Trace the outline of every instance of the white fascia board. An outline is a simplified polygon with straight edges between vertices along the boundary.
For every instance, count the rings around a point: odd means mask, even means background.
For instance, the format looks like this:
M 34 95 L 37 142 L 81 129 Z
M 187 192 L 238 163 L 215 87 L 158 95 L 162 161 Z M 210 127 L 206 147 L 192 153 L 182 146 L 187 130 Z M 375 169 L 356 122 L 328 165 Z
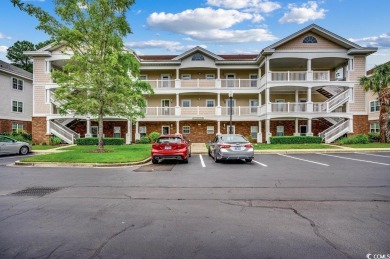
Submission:
M 47 51 L 24 51 L 23 54 L 24 54 L 31 57 L 49 57 L 51 56 L 51 52 Z
M 374 53 L 377 52 L 378 48 L 365 48 L 361 49 L 352 49 L 348 50 L 347 54 L 348 53 L 350 55 L 369 55 Z
M 6 73 L 6 74 L 10 74 L 11 76 L 15 76 L 28 80 L 32 82 L 33 81 L 33 77 L 31 77 L 33 76 L 29 77 L 25 75 L 23 75 L 17 72 L 6 70 L 0 68 L 0 71 Z

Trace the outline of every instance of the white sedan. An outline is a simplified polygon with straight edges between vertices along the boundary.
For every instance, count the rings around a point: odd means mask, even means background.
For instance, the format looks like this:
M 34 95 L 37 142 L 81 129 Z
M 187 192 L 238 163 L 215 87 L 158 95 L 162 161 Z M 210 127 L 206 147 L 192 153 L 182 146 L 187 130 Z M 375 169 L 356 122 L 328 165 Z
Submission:
M 0 153 L 1 155 L 8 154 L 19 154 L 24 155 L 28 154 L 31 150 L 31 147 L 29 143 L 15 140 L 7 136 L 4 136 L 0 135 Z

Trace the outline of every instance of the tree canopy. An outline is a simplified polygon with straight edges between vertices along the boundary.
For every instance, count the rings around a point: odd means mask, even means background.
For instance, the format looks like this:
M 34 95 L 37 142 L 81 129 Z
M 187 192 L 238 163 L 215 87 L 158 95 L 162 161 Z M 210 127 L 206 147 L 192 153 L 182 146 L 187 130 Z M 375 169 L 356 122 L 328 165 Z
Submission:
M 27 13 L 36 17 L 40 22 L 37 28 L 49 34 L 55 43 L 67 52 L 72 52 L 72 56 L 62 68 L 55 69 L 52 73 L 52 77 L 59 86 L 56 90 L 55 97 L 64 104 L 59 107 L 60 113 L 90 116 L 96 118 L 99 123 L 99 150 L 103 150 L 103 118 L 121 116 L 131 120 L 143 116 L 143 109 L 146 105 L 145 95 L 154 93 L 150 85 L 137 79 L 139 75 L 139 64 L 132 53 L 124 48 L 123 37 L 132 32 L 126 18 L 126 12 L 134 2 L 133 0 L 55 0 L 55 12 L 60 19 L 58 20 L 42 9 L 29 4 L 23 3 L 19 0 L 11 0 L 14 4 Z
M 371 91 L 378 95 L 378 99 L 380 106 L 379 122 L 380 126 L 380 142 L 384 143 L 388 141 L 388 123 L 390 112 L 389 106 L 390 96 L 390 62 L 385 63 L 379 66 L 375 67 L 373 74 L 369 76 L 365 76 L 360 79 L 360 83 L 365 91 Z

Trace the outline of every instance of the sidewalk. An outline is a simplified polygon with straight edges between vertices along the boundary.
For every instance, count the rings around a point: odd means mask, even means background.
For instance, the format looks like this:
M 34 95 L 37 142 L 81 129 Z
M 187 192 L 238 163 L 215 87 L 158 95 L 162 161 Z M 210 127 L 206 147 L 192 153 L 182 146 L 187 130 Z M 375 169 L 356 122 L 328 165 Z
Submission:
M 34 150 L 34 149 L 31 151 L 32 153 L 41 154 L 58 153 L 59 152 L 67 152 L 60 149 L 62 149 L 74 146 L 76 146 L 76 144 L 72 144 L 74 145 L 68 145 L 62 146 L 55 148 L 44 150 Z

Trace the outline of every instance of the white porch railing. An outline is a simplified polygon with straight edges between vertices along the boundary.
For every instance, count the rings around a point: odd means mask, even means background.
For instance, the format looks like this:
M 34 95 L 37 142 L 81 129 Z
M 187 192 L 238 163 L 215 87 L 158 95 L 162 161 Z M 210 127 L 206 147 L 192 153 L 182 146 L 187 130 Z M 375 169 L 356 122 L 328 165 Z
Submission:
M 349 132 L 349 127 L 350 121 L 348 120 L 344 120 L 346 121 L 341 121 L 338 123 L 332 126 L 326 130 L 320 133 L 319 136 L 323 138 L 325 142 L 326 143 L 330 143 L 332 142 L 343 135 Z
M 221 115 L 224 116 L 230 115 L 232 110 L 232 115 L 245 116 L 255 115 L 255 117 L 258 113 L 258 106 L 235 106 L 237 107 L 232 107 L 232 109 L 229 107 L 222 107 Z
M 313 71 L 313 80 L 316 81 L 330 81 L 330 71 Z
M 307 111 L 307 103 L 292 103 L 286 102 L 288 103 L 271 103 L 271 112 L 294 113 L 305 112 Z
M 167 89 L 171 88 L 175 88 L 175 80 L 144 80 L 147 82 L 153 87 L 151 88 L 159 88 L 157 89 L 163 88 Z
M 221 88 L 256 88 L 258 85 L 259 80 L 257 79 L 221 79 Z
M 216 112 L 216 111 L 215 107 L 202 107 L 196 106 L 198 107 L 181 107 L 181 115 L 203 115 L 214 116 Z
M 316 112 L 326 112 L 328 113 L 333 111 L 346 102 L 350 99 L 350 92 L 348 89 L 343 92 L 336 95 L 329 99 L 325 102 L 321 103 L 314 103 L 313 106 L 313 111 Z
M 307 72 L 305 71 L 280 71 L 276 72 L 271 72 L 271 80 L 274 81 L 306 81 L 307 77 Z
M 156 116 L 160 117 L 165 116 L 175 116 L 175 107 L 148 107 L 146 108 L 145 109 L 145 116 L 153 117 Z

